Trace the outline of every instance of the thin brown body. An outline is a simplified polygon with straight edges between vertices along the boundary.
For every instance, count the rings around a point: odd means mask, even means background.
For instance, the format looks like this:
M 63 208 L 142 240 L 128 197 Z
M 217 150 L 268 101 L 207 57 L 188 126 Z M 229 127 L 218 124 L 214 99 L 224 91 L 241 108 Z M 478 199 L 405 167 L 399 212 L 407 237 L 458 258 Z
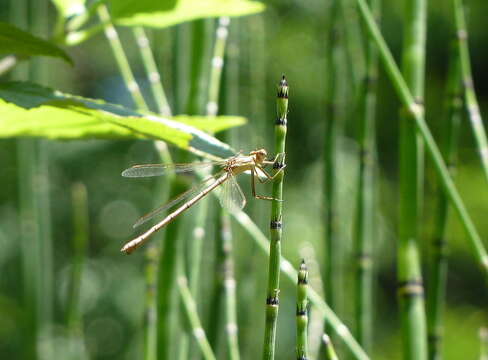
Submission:
M 124 253 L 129 254 L 147 241 L 150 236 L 168 224 L 185 211 L 191 207 L 213 190 L 228 180 L 230 176 L 234 176 L 247 171 L 251 171 L 253 196 L 260 199 L 273 200 L 272 198 L 258 195 L 256 196 L 254 180 L 255 175 L 261 183 L 273 179 L 276 174 L 272 176 L 267 173 L 263 168 L 267 165 L 273 164 L 275 162 L 266 160 L 267 152 L 263 149 L 253 151 L 247 156 L 237 156 L 229 159 L 223 168 L 224 173 L 213 182 L 194 197 L 169 214 L 161 221 L 139 236 L 125 244 L 121 250 Z M 257 175 L 257 168 L 268 178 L 263 181 Z

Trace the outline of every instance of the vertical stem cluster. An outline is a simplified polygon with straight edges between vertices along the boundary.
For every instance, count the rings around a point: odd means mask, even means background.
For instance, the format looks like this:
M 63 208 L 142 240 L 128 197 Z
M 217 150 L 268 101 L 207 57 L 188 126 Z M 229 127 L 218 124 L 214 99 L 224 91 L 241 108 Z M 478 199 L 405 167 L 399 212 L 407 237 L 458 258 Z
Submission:
M 419 251 L 419 224 L 422 194 L 423 172 L 423 154 L 422 140 L 416 129 L 411 113 L 406 109 L 402 109 L 400 116 L 400 160 L 399 165 L 400 179 L 398 243 L 398 255 L 397 271 L 401 321 L 403 334 L 402 338 L 404 351 L 403 358 L 408 359 L 425 360 L 427 356 L 426 329 L 424 294 Z M 405 0 L 402 69 L 404 77 L 419 110 L 423 112 L 424 74 L 425 68 L 426 14 L 426 0 Z
M 428 295 L 427 299 L 429 360 L 442 359 L 442 338 L 444 325 L 442 316 L 445 300 L 447 269 L 447 228 L 449 203 L 445 191 L 440 190 L 438 196 L 437 213 L 434 232 L 431 242 L 429 269 Z M 443 137 L 443 154 L 451 175 L 454 176 L 456 165 L 457 147 L 460 123 L 462 119 L 463 102 L 461 82 L 461 76 L 457 44 L 451 44 L 446 94 L 446 118 Z
M 282 212 L 283 184 L 284 172 L 280 171 L 273 182 L 272 197 L 277 200 L 272 201 L 270 228 L 270 249 L 268 275 L 268 285 L 266 303 L 266 315 L 263 354 L 263 360 L 269 360 L 274 359 L 275 349 L 276 330 L 279 304 L 279 289 L 282 231 Z M 277 119 L 275 125 L 275 154 L 285 154 L 285 147 L 287 127 L 288 99 L 288 85 L 284 75 L 278 85 L 277 100 Z M 284 167 L 284 159 L 282 163 L 278 162 L 273 167 L 278 170 Z
M 303 259 L 298 270 L 297 293 L 296 325 L 297 327 L 297 342 L 296 346 L 297 360 L 308 360 L 308 338 L 307 334 L 308 326 L 308 300 L 307 296 L 308 278 L 308 270 Z
M 377 53 L 375 45 L 372 40 L 368 38 L 366 49 L 366 72 L 362 86 L 362 92 L 360 100 L 360 112 L 358 140 L 360 156 L 359 161 L 359 168 L 358 191 L 356 213 L 356 223 L 354 235 L 355 249 L 357 259 L 356 268 L 356 290 L 355 303 L 356 337 L 367 353 L 371 350 L 373 307 L 373 263 L 372 258 L 374 230 L 374 208 L 375 188 L 374 184 L 375 132 L 376 99 L 377 67 Z M 375 18 L 379 19 L 380 5 L 380 0 L 369 0 Z
M 466 20 L 464 11 L 463 0 L 453 0 L 454 12 L 458 43 L 458 48 L 460 59 L 460 63 L 462 74 L 462 78 L 464 86 L 464 94 L 469 117 L 481 160 L 482 166 L 486 178 L 488 181 L 488 143 L 474 87 L 470 62 L 470 58 L 468 44 L 468 33 L 466 25 Z
M 416 127 L 424 142 L 428 153 L 433 163 L 434 167 L 451 202 L 465 230 L 471 245 L 472 251 L 482 270 L 486 278 L 488 278 L 488 254 L 473 222 L 468 212 L 451 177 L 437 145 L 425 121 L 422 107 L 417 104 L 398 67 L 381 33 L 365 0 L 356 0 L 361 15 L 365 23 L 369 35 L 374 41 L 379 51 L 379 56 L 383 64 L 393 86 L 401 102 L 411 115 L 415 121 Z

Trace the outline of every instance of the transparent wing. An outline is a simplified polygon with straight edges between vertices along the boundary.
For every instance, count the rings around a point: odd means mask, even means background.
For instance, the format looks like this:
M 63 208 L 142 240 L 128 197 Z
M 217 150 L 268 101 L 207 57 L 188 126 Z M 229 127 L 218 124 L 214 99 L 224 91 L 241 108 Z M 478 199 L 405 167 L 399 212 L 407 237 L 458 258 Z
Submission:
M 243 193 L 234 176 L 230 172 L 227 179 L 222 186 L 222 190 L 220 198 L 220 202 L 222 206 L 229 211 L 234 211 L 242 209 L 246 204 L 246 199 Z
M 123 177 L 143 177 L 160 176 L 165 174 L 169 172 L 184 173 L 191 172 L 199 169 L 203 169 L 208 167 L 220 165 L 220 166 L 226 163 L 226 161 L 211 161 L 209 162 L 199 162 L 183 164 L 148 164 L 136 165 L 123 171 L 122 174 Z
M 152 219 L 163 212 L 181 203 L 192 198 L 197 195 L 206 187 L 210 186 L 219 174 L 213 175 L 205 179 L 201 182 L 190 189 L 184 192 L 160 207 L 159 207 L 148 213 L 139 219 L 137 221 L 133 226 L 133 229 L 143 224 Z

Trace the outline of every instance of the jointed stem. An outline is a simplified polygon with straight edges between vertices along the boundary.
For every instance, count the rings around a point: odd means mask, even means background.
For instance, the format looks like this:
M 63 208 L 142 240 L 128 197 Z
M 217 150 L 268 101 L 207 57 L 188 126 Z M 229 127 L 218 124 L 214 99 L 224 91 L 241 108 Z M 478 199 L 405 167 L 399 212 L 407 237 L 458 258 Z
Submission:
M 442 314 L 444 309 L 447 275 L 447 244 L 446 234 L 449 211 L 448 199 L 444 191 L 440 189 L 438 196 L 437 213 L 435 227 L 431 242 L 429 261 L 429 273 L 427 305 L 428 325 L 428 338 L 429 360 L 442 359 L 442 336 L 444 327 Z M 457 145 L 459 134 L 459 129 L 462 118 L 462 111 L 463 107 L 459 58 L 459 54 L 457 50 L 457 44 L 452 44 L 450 53 L 446 95 L 447 100 L 446 105 L 447 109 L 443 136 L 443 154 L 448 164 L 451 176 L 454 176 L 457 153 Z
M 308 292 L 309 301 L 315 306 L 319 315 L 326 320 L 330 327 L 342 340 L 348 349 L 349 349 L 356 359 L 363 360 L 369 360 L 368 356 L 361 347 L 352 335 L 347 327 L 338 317 L 319 294 L 313 289 L 309 287 Z M 242 211 L 236 211 L 231 213 L 234 218 L 252 238 L 255 242 L 259 249 L 269 256 L 270 252 L 270 243 L 266 237 L 255 223 L 251 220 L 247 214 Z M 297 281 L 297 273 L 289 261 L 282 257 L 281 259 L 280 270 L 291 283 L 295 284 Z
M 455 19 L 461 68 L 465 99 L 469 117 L 481 160 L 482 166 L 486 180 L 488 180 L 488 142 L 475 91 L 473 82 L 468 43 L 468 35 L 464 11 L 463 0 L 453 0 Z
M 151 50 L 149 40 L 145 32 L 143 27 L 135 27 L 132 29 L 142 56 L 143 62 L 151 88 L 155 100 L 160 114 L 167 116 L 171 116 L 171 110 L 161 81 L 161 77 L 156 65 L 153 54 Z
M 400 174 L 399 204 L 397 280 L 401 322 L 403 334 L 403 359 L 418 360 L 427 360 L 426 316 L 425 311 L 423 283 L 421 269 L 418 236 L 423 193 L 423 171 L 424 163 L 423 142 L 416 129 L 413 114 L 407 111 L 401 111 L 400 118 L 399 170 Z M 404 0 L 404 35 L 402 61 L 402 74 L 418 107 L 423 110 L 426 27 L 426 0 Z
M 364 0 L 356 0 L 363 18 L 366 24 L 369 36 L 373 38 L 379 50 L 380 58 L 393 85 L 401 101 L 405 107 L 411 114 L 415 122 L 417 130 L 423 138 L 427 151 L 435 167 L 435 169 L 449 198 L 457 213 L 471 243 L 472 250 L 480 265 L 488 278 L 488 255 L 479 235 L 469 215 L 445 164 L 439 150 L 431 133 L 425 122 L 422 108 L 416 103 L 387 46 L 375 22 L 368 6 Z
M 100 5 L 97 10 L 101 21 L 106 24 L 104 30 L 118 65 L 120 71 L 129 92 L 137 108 L 144 110 L 148 110 L 148 107 L 144 99 L 130 67 L 128 60 L 124 51 L 116 30 L 115 29 L 110 20 L 110 16 L 107 7 L 104 5 Z
M 373 252 L 375 208 L 375 199 L 376 191 L 374 178 L 375 144 L 376 87 L 377 79 L 377 50 L 373 42 L 370 38 L 367 43 L 366 66 L 366 72 L 362 87 L 361 97 L 359 102 L 360 110 L 360 117 L 358 126 L 359 157 L 359 172 L 355 230 L 354 232 L 355 250 L 357 259 L 356 272 L 356 290 L 355 303 L 356 325 L 355 334 L 363 348 L 367 351 L 371 349 L 373 315 L 374 311 L 373 306 Z M 379 18 L 380 6 L 380 0 L 369 0 L 375 14 L 375 18 Z
M 266 315 L 265 332 L 263 352 L 263 360 L 274 360 L 275 348 L 276 329 L 279 304 L 279 284 L 281 253 L 282 223 L 282 201 L 273 201 L 272 204 L 270 228 L 270 249 L 268 281 L 268 286 L 266 302 Z M 277 120 L 275 124 L 275 153 L 285 153 L 285 144 L 287 128 L 288 98 L 288 86 L 284 75 L 278 87 L 277 102 Z M 272 195 L 274 199 L 282 200 L 283 190 L 283 178 L 284 174 L 282 170 L 274 181 Z
M 297 294 L 296 324 L 297 328 L 297 338 L 296 343 L 297 360 L 308 360 L 308 339 L 307 335 L 308 327 L 308 301 L 307 297 L 308 277 L 308 271 L 304 260 L 302 260 L 298 273 Z

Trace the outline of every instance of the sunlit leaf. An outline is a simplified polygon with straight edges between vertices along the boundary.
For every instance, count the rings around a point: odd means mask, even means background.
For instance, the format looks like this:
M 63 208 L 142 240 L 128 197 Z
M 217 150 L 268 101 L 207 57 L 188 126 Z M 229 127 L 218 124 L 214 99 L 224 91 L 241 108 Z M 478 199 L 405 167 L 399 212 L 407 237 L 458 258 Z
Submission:
M 37 37 L 10 24 L 2 22 L 0 22 L 0 55 L 17 55 L 22 57 L 27 56 L 39 56 L 37 55 L 56 57 L 60 58 L 72 64 L 72 60 L 62 49 L 50 42 Z
M 236 153 L 226 144 L 221 142 L 212 136 L 188 124 L 192 123 L 192 117 L 182 116 L 179 121 L 151 114 L 141 114 L 129 109 L 98 100 L 94 100 L 66 94 L 31 83 L 10 82 L 0 84 L 0 138 L 27 136 L 66 140 L 75 139 L 101 138 L 106 139 L 160 139 L 179 147 L 204 156 L 228 157 Z M 242 118 L 226 118 L 224 128 L 242 124 Z M 211 128 L 216 129 L 218 125 L 202 125 L 207 131 Z M 203 117 L 195 119 L 194 124 L 198 125 L 203 122 Z M 211 122 L 220 121 L 218 117 L 207 120 Z
M 121 25 L 133 26 L 138 25 L 161 28 L 201 18 L 227 16 L 231 17 L 249 15 L 263 11 L 265 7 L 262 3 L 256 1 L 240 0 L 178 0 L 173 7 L 168 7 L 167 1 L 112 0 L 111 12 L 115 22 Z M 128 6 L 129 3 L 138 3 L 133 6 Z

